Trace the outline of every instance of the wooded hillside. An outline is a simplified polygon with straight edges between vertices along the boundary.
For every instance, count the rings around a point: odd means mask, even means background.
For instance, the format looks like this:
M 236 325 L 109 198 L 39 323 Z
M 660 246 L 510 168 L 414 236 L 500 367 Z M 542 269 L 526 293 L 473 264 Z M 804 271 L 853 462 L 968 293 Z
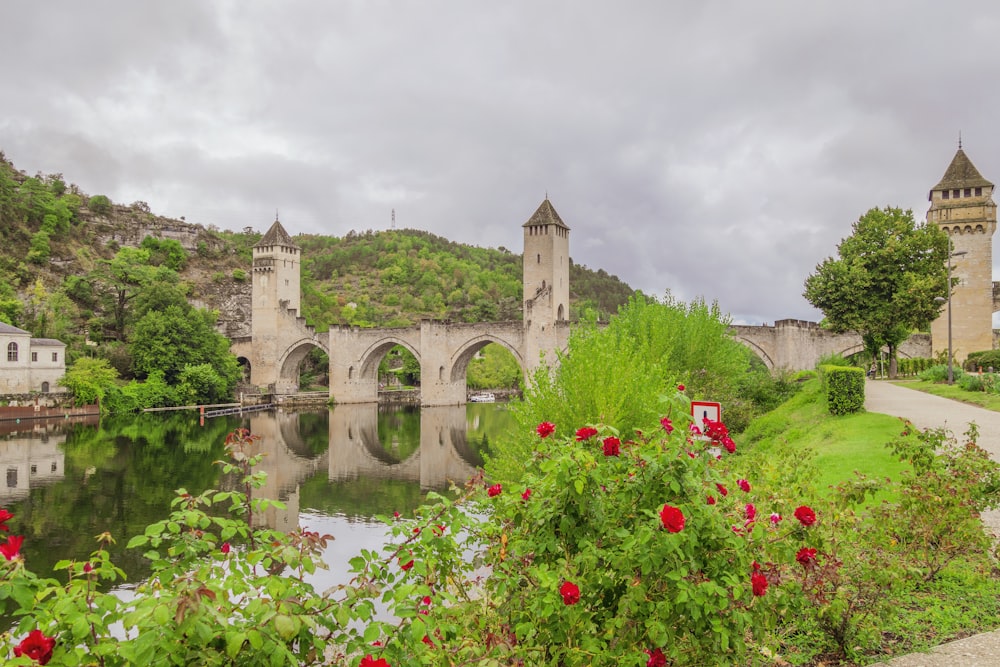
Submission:
M 58 174 L 29 176 L 19 171 L 0 153 L 0 286 L 0 319 L 40 336 L 60 338 L 69 344 L 71 356 L 80 354 L 88 337 L 91 342 L 127 344 L 136 324 L 137 307 L 143 313 L 156 309 L 166 285 L 172 295 L 183 294 L 191 306 L 217 312 L 219 330 L 231 337 L 249 334 L 251 249 L 271 222 L 233 232 L 155 215 L 143 201 L 121 206 L 102 195 L 88 195 Z M 472 322 L 521 318 L 521 255 L 504 248 L 490 249 L 458 244 L 422 230 L 354 231 L 341 238 L 309 234 L 294 237 L 303 250 L 303 315 L 321 331 L 334 324 L 369 326 L 403 326 L 426 317 Z M 616 277 L 573 264 L 570 276 L 572 317 L 608 318 L 634 291 Z M 132 364 L 119 359 L 120 371 Z M 519 222 L 512 222 L 520 235 Z

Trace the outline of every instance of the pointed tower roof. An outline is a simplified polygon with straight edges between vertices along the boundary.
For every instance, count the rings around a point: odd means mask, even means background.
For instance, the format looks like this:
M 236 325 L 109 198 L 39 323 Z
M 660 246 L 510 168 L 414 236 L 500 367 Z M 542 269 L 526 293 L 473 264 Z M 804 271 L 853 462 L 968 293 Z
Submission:
M 962 148 L 959 148 L 941 180 L 931 191 L 938 190 L 959 189 L 973 187 L 990 187 L 995 185 L 983 177 L 969 159 Z
M 546 198 L 527 222 L 522 227 L 526 227 L 544 225 L 555 225 L 568 230 L 569 228 L 562 220 L 551 204 L 547 197 Z
M 300 248 L 294 242 L 290 236 L 277 219 L 276 219 L 270 228 L 261 239 L 254 247 L 271 246 L 277 245 L 295 248 Z

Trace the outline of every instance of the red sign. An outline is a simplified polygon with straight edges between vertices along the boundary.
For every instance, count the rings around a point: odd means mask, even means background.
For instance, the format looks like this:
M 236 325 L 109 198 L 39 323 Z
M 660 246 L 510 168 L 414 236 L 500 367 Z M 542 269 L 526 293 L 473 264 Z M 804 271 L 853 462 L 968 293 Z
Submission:
M 721 421 L 721 403 L 717 402 L 703 401 L 691 401 L 691 414 L 695 425 L 701 427 L 705 418 L 711 421 Z

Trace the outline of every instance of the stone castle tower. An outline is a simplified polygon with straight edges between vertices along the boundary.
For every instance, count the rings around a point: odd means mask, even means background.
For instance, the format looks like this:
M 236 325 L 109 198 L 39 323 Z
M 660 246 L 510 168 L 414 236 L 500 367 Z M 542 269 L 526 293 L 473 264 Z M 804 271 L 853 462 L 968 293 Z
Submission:
M 529 369 L 537 367 L 542 354 L 546 355 L 546 363 L 555 364 L 555 358 L 548 358 L 560 349 L 560 341 L 565 340 L 565 332 L 560 336 L 557 330 L 568 326 L 569 314 L 569 228 L 562 220 L 547 197 L 523 227 L 524 236 L 523 251 L 523 273 L 524 325 L 527 336 L 525 364 Z
M 952 276 L 959 279 L 951 295 L 952 347 L 955 359 L 960 363 L 970 352 L 993 349 L 992 316 L 994 309 L 992 270 L 992 238 L 997 226 L 997 208 L 992 197 L 994 184 L 982 177 L 960 146 L 940 182 L 929 191 L 930 208 L 927 213 L 927 222 L 936 224 L 949 235 L 953 253 L 966 253 L 951 258 Z M 931 327 L 933 355 L 948 352 L 948 313 L 946 304 Z
M 252 281 L 252 334 L 256 352 L 251 369 L 251 383 L 258 385 L 267 384 L 280 375 L 281 368 L 276 367 L 285 351 L 283 342 L 288 336 L 282 334 L 282 327 L 287 321 L 288 315 L 295 317 L 300 309 L 300 279 L 301 249 L 293 241 L 277 218 L 270 228 L 253 248 Z

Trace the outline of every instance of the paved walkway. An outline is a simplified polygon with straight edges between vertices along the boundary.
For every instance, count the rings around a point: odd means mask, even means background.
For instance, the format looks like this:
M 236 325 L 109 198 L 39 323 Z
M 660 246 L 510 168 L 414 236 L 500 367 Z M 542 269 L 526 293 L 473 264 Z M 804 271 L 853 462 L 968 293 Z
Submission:
M 971 421 L 979 427 L 978 444 L 990 453 L 994 460 L 1000 461 L 1000 413 L 920 392 L 882 381 L 866 381 L 865 410 L 907 418 L 920 429 L 945 427 L 961 438 Z M 872 667 L 1000 667 L 1000 629 L 945 644 L 925 653 L 906 655 Z M 1000 536 L 1000 510 L 983 514 L 985 526 Z

